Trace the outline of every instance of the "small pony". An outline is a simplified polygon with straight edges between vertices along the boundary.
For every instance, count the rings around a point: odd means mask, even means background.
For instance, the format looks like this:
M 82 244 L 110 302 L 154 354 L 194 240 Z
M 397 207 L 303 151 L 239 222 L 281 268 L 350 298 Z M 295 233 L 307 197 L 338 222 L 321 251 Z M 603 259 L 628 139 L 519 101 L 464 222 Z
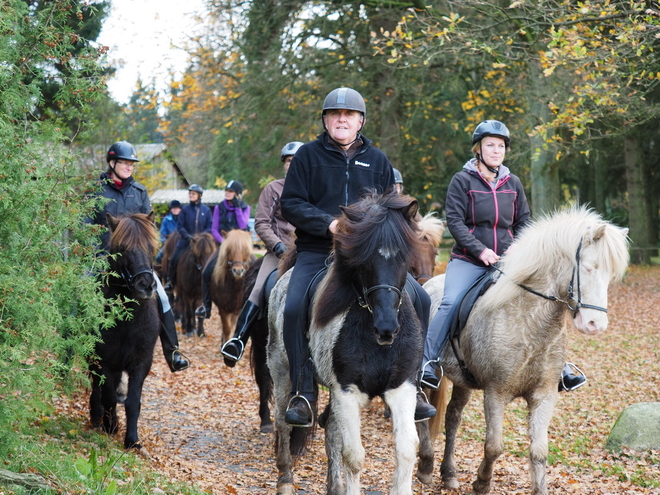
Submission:
M 212 299 L 219 311 L 222 325 L 223 336 L 222 343 L 226 342 L 231 336 L 235 329 L 237 317 L 242 307 L 243 297 L 243 282 L 245 273 L 253 259 L 253 246 L 251 233 L 241 230 L 235 229 L 228 232 L 222 232 L 224 239 L 220 246 L 216 264 L 213 270 L 210 287 Z
M 412 253 L 421 248 L 416 219 L 419 204 L 412 197 L 395 194 L 380 195 L 373 193 L 349 207 L 343 207 L 334 238 L 334 260 L 317 290 L 312 302 L 309 346 L 319 380 L 330 389 L 330 402 L 323 415 L 328 463 L 327 494 L 359 494 L 359 476 L 363 466 L 365 453 L 360 441 L 360 409 L 376 396 L 381 396 L 390 408 L 395 438 L 396 464 L 391 494 L 412 495 L 412 475 L 418 443 L 414 419 L 416 396 L 416 378 L 422 353 L 423 340 L 422 329 L 409 297 L 403 290 Z M 276 488 L 281 495 L 294 493 L 292 452 L 295 456 L 303 450 L 300 442 L 301 429 L 285 424 L 284 417 L 291 391 L 287 357 L 282 334 L 284 301 L 291 271 L 278 281 L 269 298 L 269 323 L 268 364 L 274 381 L 277 464 L 280 474 Z
M 431 212 L 426 214 L 419 222 L 419 237 L 423 241 L 420 245 L 420 250 L 413 253 L 409 270 L 417 282 L 423 285 L 425 283 L 434 276 L 434 272 L 438 250 L 445 228 L 444 222 L 436 217 L 435 213 Z
M 148 215 L 139 213 L 119 219 L 107 214 L 111 235 L 109 243 L 110 253 L 109 259 L 110 268 L 117 276 L 110 276 L 102 290 L 107 300 L 118 300 L 131 312 L 131 319 L 116 321 L 114 327 L 101 329 L 101 341 L 96 344 L 96 353 L 98 360 L 90 361 L 89 368 L 92 380 L 92 392 L 90 398 L 90 419 L 93 427 L 102 427 L 106 433 L 115 434 L 118 430 L 117 407 L 117 389 L 121 383 L 123 372 L 128 374 L 128 391 L 125 401 L 126 421 L 125 448 L 142 449 L 138 439 L 137 427 L 143 383 L 151 368 L 154 348 L 159 335 L 160 326 L 155 289 L 156 284 L 152 264 L 158 242 L 158 236 L 154 223 L 154 212 Z
M 489 494 L 494 463 L 502 451 L 502 427 L 505 406 L 519 396 L 527 401 L 530 444 L 529 462 L 533 495 L 547 495 L 546 466 L 548 451 L 548 428 L 558 394 L 557 383 L 565 363 L 566 316 L 571 313 L 576 329 L 588 335 L 595 335 L 607 328 L 607 291 L 610 282 L 623 277 L 629 261 L 627 231 L 604 220 L 596 213 L 584 207 L 574 207 L 536 221 L 526 228 L 501 259 L 497 281 L 475 304 L 463 330 L 441 353 L 441 363 L 445 374 L 454 384 L 445 419 L 446 440 L 441 472 L 445 488 L 459 489 L 454 458 L 456 437 L 462 413 L 474 389 L 484 390 L 484 405 L 486 424 L 485 456 L 481 463 L 473 489 L 476 494 Z M 423 286 L 438 305 L 441 298 L 444 275 L 430 280 Z M 442 405 L 434 397 L 433 402 L 439 409 Z

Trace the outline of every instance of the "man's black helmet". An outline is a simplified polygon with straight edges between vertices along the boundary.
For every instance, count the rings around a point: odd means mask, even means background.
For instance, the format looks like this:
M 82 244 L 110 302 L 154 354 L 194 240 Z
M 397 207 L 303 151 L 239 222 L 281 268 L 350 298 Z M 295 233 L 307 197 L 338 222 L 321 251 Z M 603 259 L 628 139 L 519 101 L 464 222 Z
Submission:
M 136 162 L 139 162 L 136 149 L 133 145 L 126 141 L 120 141 L 111 145 L 107 152 L 106 159 L 108 163 L 112 160 L 124 160 Z
M 403 178 L 401 173 L 398 169 L 394 168 L 393 169 L 394 176 L 395 182 L 395 184 L 403 184 Z
M 495 120 L 487 120 L 480 123 L 476 128 L 472 136 L 472 145 L 480 141 L 485 137 L 490 136 L 498 137 L 504 140 L 507 147 L 510 147 L 510 133 L 507 127 L 502 122 Z
M 350 88 L 343 87 L 332 90 L 326 97 L 323 106 L 323 115 L 327 110 L 336 109 L 344 109 L 358 111 L 366 118 L 366 104 L 360 93 L 355 90 Z
M 234 192 L 238 195 L 241 195 L 243 190 L 242 184 L 238 181 L 234 180 L 230 180 L 228 184 L 226 185 L 225 190 L 230 190 Z
M 281 162 L 288 156 L 294 156 L 297 151 L 304 143 L 297 141 L 287 143 L 282 149 L 281 152 Z
M 203 194 L 203 190 L 202 187 L 196 184 L 193 184 L 189 186 L 188 191 L 193 191 L 198 193 L 201 195 Z

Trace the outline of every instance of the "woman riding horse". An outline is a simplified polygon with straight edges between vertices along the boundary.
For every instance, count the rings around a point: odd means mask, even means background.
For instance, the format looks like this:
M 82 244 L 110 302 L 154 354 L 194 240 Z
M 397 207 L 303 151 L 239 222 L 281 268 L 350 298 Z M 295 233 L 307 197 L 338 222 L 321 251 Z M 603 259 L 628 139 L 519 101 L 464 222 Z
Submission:
M 435 363 L 448 336 L 449 324 L 445 324 L 455 301 L 497 262 L 510 246 L 513 240 L 530 221 L 530 211 L 520 179 L 509 170 L 503 163 L 506 152 L 510 145 L 510 132 L 504 124 L 495 120 L 486 120 L 477 126 L 472 136 L 472 150 L 475 154 L 452 179 L 447 192 L 446 207 L 447 226 L 455 240 L 446 272 L 443 298 L 439 309 L 429 327 L 424 350 L 422 384 L 433 389 L 438 389 L 439 380 L 435 372 Z M 574 374 L 567 362 L 560 383 L 560 390 L 573 390 L 587 382 L 583 374 Z
M 366 106 L 361 94 L 350 88 L 337 88 L 329 93 L 324 101 L 322 116 L 324 131 L 316 140 L 301 146 L 292 160 L 281 198 L 283 216 L 295 227 L 297 256 L 287 294 L 284 315 L 284 341 L 289 362 L 292 387 L 292 398 L 285 416 L 287 423 L 297 426 L 307 426 L 313 423 L 313 403 L 317 399 L 314 384 L 314 372 L 306 350 L 306 327 L 305 316 L 301 310 L 310 283 L 316 274 L 325 266 L 332 247 L 332 240 L 341 206 L 347 206 L 355 202 L 370 189 L 381 193 L 394 187 L 393 168 L 384 153 L 371 145 L 370 141 L 360 134 L 366 119 Z M 426 328 L 430 303 L 428 296 L 413 278 L 412 283 L 418 304 L 420 320 Z M 417 420 L 428 419 L 436 414 L 435 409 L 420 398 L 416 411 Z

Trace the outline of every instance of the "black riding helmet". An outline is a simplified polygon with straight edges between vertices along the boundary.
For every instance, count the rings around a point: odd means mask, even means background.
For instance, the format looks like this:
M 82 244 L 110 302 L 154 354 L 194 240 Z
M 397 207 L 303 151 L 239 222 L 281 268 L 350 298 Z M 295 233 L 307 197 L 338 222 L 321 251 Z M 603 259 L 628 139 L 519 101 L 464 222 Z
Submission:
M 203 191 L 202 187 L 196 184 L 193 184 L 189 186 L 188 190 L 196 192 L 201 195 L 199 196 L 203 195 Z
M 325 130 L 325 122 L 323 121 L 323 117 L 327 110 L 343 109 L 357 111 L 361 113 L 363 117 L 361 126 L 358 132 L 358 137 L 366 121 L 366 104 L 361 94 L 352 88 L 342 87 L 333 90 L 327 95 L 324 101 L 322 113 L 322 118 L 324 128 Z
M 230 180 L 228 184 L 226 185 L 225 190 L 230 190 L 234 192 L 238 195 L 241 195 L 243 190 L 242 184 L 238 181 L 234 180 Z
M 500 138 L 504 140 L 507 148 L 510 146 L 510 133 L 507 127 L 502 122 L 495 120 L 487 120 L 480 123 L 476 128 L 472 136 L 472 145 L 482 140 L 484 137 L 491 136 Z
M 107 152 L 106 157 L 107 164 L 112 160 L 125 160 L 135 162 L 139 162 L 136 149 L 132 144 L 126 141 L 120 141 L 111 145 Z

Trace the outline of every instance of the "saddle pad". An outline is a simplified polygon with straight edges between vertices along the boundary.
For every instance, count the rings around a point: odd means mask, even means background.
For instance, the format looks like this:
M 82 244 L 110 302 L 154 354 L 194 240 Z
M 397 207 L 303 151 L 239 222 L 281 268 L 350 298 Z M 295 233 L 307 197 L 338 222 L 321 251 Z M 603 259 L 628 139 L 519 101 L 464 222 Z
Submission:
M 478 298 L 484 294 L 491 285 L 495 283 L 496 270 L 491 268 L 478 278 L 473 285 L 461 294 L 454 303 L 444 325 L 449 325 L 449 332 L 445 334 L 452 339 L 459 339 L 460 334 L 466 323 L 472 309 Z

